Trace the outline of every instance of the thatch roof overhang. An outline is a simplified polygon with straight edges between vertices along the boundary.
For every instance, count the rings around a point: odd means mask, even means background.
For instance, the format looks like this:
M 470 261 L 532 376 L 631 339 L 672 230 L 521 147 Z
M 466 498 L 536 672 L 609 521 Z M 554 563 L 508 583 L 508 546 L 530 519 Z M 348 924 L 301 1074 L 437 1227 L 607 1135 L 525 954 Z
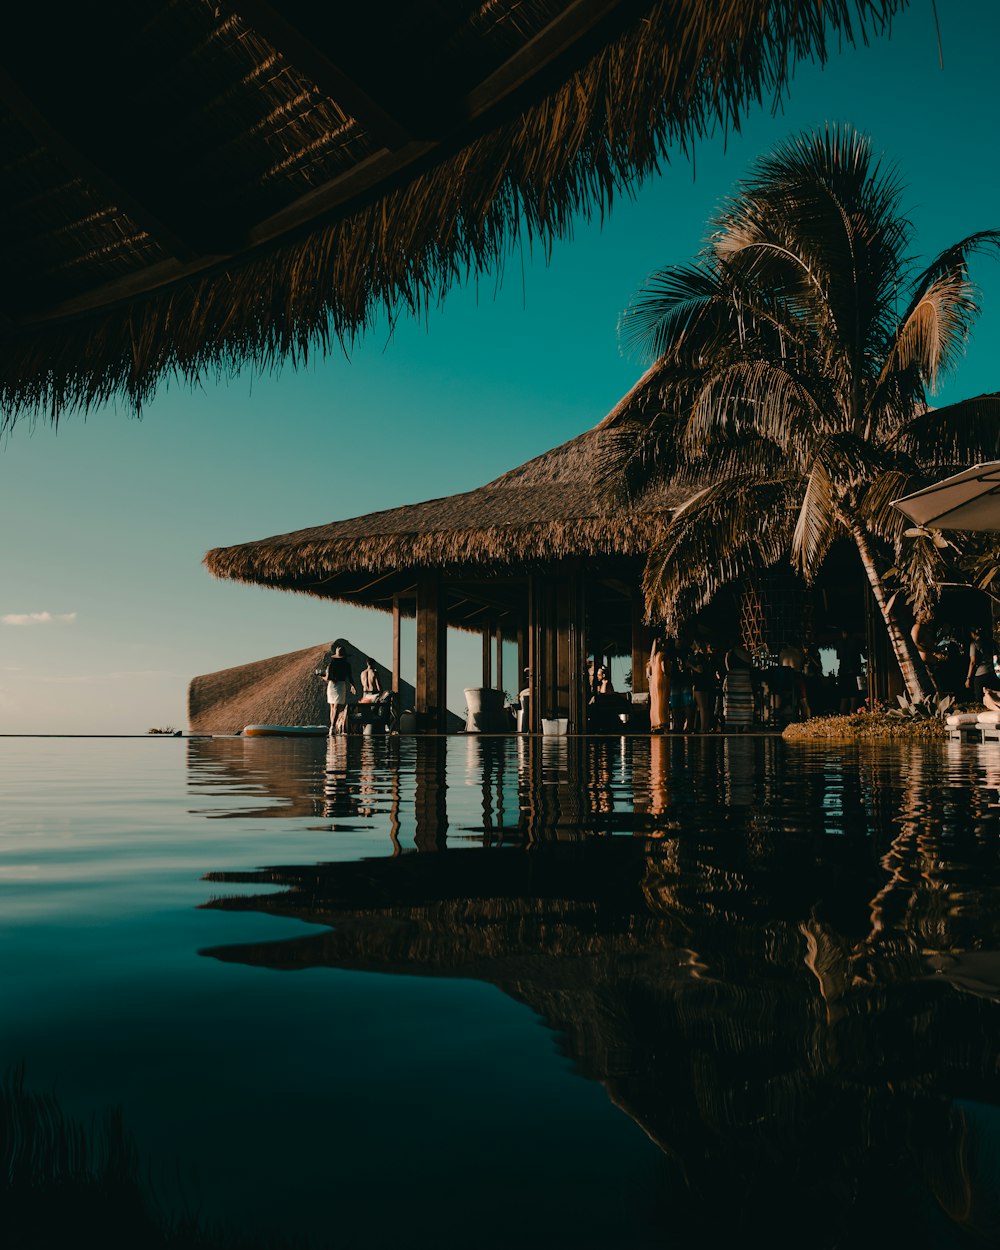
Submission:
M 98 5 L 16 6 L 6 16 L 0 60 L 0 205 L 4 304 L 1 315 L 0 428 L 39 412 L 52 416 L 119 397 L 138 407 L 163 377 L 196 378 L 250 364 L 263 368 L 350 340 L 385 308 L 423 308 L 460 275 L 497 268 L 520 235 L 547 244 L 568 231 L 575 212 L 603 213 L 619 193 L 658 167 L 668 148 L 714 129 L 736 126 L 747 103 L 779 95 L 797 58 L 826 56 L 827 41 L 858 41 L 882 31 L 906 0 L 423 0 L 403 4 L 327 5 L 259 0 L 132 0 Z
M 412 586 L 420 570 L 434 570 L 446 578 L 467 582 L 515 577 L 561 564 L 578 566 L 634 557 L 637 569 L 657 540 L 673 508 L 691 493 L 691 487 L 665 488 L 637 509 L 613 505 L 601 477 L 605 454 L 619 433 L 604 421 L 601 425 L 505 474 L 479 489 L 207 552 L 204 563 L 215 576 L 387 609 L 393 596 Z

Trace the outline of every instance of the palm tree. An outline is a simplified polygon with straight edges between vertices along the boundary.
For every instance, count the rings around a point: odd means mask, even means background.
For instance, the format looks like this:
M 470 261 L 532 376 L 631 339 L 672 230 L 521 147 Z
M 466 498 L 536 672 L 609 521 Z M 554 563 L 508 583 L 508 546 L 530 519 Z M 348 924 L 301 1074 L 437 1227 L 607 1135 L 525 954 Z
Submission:
M 908 597 L 922 607 L 934 591 L 928 580 L 937 549 L 920 552 L 903 541 L 906 522 L 890 501 L 945 472 L 1000 455 L 1000 395 L 988 395 L 935 411 L 927 402 L 941 378 L 961 357 L 979 306 L 967 269 L 971 254 L 1000 246 L 1000 231 L 978 232 L 952 245 L 920 272 L 909 258 L 912 225 L 901 211 L 899 177 L 872 155 L 870 140 L 843 126 L 793 138 L 759 161 L 718 214 L 705 247 L 693 263 L 656 271 L 622 318 L 622 341 L 655 361 L 650 384 L 658 396 L 641 420 L 621 424 L 614 478 L 632 496 L 666 480 L 702 485 L 674 516 L 646 568 L 645 589 L 650 612 L 669 622 L 699 610 L 727 582 L 788 557 L 807 581 L 814 577 L 835 538 L 846 537 L 855 545 L 882 615 L 910 697 L 923 697 L 932 688 L 907 631 L 896 618 L 887 573 L 901 575 Z

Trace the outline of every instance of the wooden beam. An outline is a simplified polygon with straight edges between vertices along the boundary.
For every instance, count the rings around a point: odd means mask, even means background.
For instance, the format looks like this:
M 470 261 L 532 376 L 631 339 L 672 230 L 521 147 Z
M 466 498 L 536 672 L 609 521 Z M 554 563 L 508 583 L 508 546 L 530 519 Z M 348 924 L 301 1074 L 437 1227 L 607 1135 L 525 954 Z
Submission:
M 67 178 L 79 177 L 99 198 L 131 220 L 137 229 L 148 235 L 178 262 L 192 261 L 203 251 L 184 228 L 178 229 L 176 223 L 165 219 L 159 206 L 154 206 L 150 197 L 137 194 L 135 188 L 123 185 L 120 173 L 112 173 L 108 163 L 94 158 L 65 134 L 57 119 L 65 115 L 57 109 L 41 110 L 5 66 L 0 65 L 0 102 L 65 171 Z
M 566 6 L 545 26 L 470 92 L 464 102 L 466 116 L 473 121 L 491 113 L 503 105 L 511 112 L 541 98 L 558 85 L 577 67 L 650 8 L 648 0 L 578 0 Z
M 568 653 L 568 692 L 569 730 L 574 733 L 586 733 L 589 702 L 589 693 L 586 688 L 586 620 L 585 585 L 583 577 L 575 573 L 570 575 L 567 591 L 568 624 L 566 644 Z
M 400 601 L 399 595 L 394 595 L 392 601 L 392 683 L 391 688 L 394 695 L 398 696 L 400 691 L 401 651 L 401 624 Z
M 433 732 L 443 732 L 446 722 L 445 692 L 446 670 L 446 626 L 443 607 L 443 593 L 440 577 L 432 571 L 421 573 L 417 583 L 416 610 L 417 641 L 415 710 L 418 730 Z
M 650 0 L 576 0 L 464 97 L 429 99 L 435 92 L 426 81 L 416 92 L 397 82 L 405 107 L 393 104 L 381 86 L 376 90 L 366 85 L 329 41 L 313 40 L 304 28 L 310 6 L 282 4 L 281 11 L 255 0 L 235 0 L 235 9 L 252 28 L 258 18 L 262 35 L 288 47 L 290 57 L 322 89 L 338 90 L 344 103 L 384 146 L 350 168 L 256 222 L 213 221 L 174 186 L 178 183 L 161 163 L 150 163 L 140 172 L 130 158 L 137 145 L 124 131 L 116 137 L 78 105 L 89 96 L 77 72 L 60 93 L 46 93 L 46 110 L 53 118 L 78 117 L 73 136 L 67 133 L 65 152 L 78 172 L 89 166 L 99 188 L 158 240 L 172 256 L 45 308 L 32 310 L 25 302 L 19 303 L 15 323 L 26 326 L 45 324 L 120 305 L 185 282 L 222 272 L 236 261 L 300 233 L 347 217 L 444 160 L 551 91 L 591 54 L 650 7 Z M 380 11 L 368 18 L 363 11 L 330 6 L 337 23 L 336 48 L 355 46 L 367 20 L 372 47 L 385 42 Z M 18 48 L 38 46 L 27 28 L 13 41 L 9 22 L 5 30 L 7 64 L 19 63 Z M 408 61 L 420 60 L 409 47 L 395 50 Z M 404 138 L 419 128 L 432 133 L 430 137 Z M 410 124 L 420 109 L 424 117 L 419 127 Z M 79 10 L 90 21 L 92 11 L 85 6 Z M 62 81 L 58 68 L 48 79 Z
M 539 677 L 541 629 L 539 620 L 542 608 L 539 586 L 539 580 L 536 574 L 530 574 L 528 580 L 527 666 L 529 671 L 527 683 L 529 707 L 529 712 L 527 728 L 532 733 L 540 733 L 540 696 Z
M 647 668 L 649 662 L 653 630 L 643 621 L 645 605 L 641 589 L 633 591 L 632 606 L 632 647 L 631 654 L 632 676 L 632 694 L 649 692 Z
M 495 631 L 496 663 L 496 689 L 500 690 L 504 690 L 503 657 L 503 636 L 501 627 L 497 624 Z
M 351 48 L 342 37 L 338 38 L 338 25 L 344 17 L 342 7 L 335 5 L 312 5 L 297 10 L 295 23 L 264 0 L 229 0 L 228 7 L 239 15 L 250 28 L 261 36 L 297 71 L 309 79 L 340 108 L 363 126 L 379 147 L 399 148 L 414 138 L 403 109 L 389 107 L 364 87 L 342 62 L 345 54 L 350 58 Z M 340 47 L 340 58 L 334 56 L 333 47 Z M 385 19 L 379 13 L 377 20 L 381 23 Z M 295 6 L 285 5 L 286 10 Z
M 488 626 L 482 630 L 482 687 L 487 690 L 492 684 L 492 662 L 491 648 L 492 642 L 492 628 Z

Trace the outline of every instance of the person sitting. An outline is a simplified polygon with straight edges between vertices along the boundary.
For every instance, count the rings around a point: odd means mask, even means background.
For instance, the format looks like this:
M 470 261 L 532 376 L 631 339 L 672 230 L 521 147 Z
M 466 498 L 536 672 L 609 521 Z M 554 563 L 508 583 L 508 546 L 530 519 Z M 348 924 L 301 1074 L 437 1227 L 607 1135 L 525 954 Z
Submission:
M 378 697 L 381 693 L 381 686 L 379 676 L 373 660 L 368 657 L 366 667 L 361 671 L 362 703 L 372 703 L 378 701 Z
M 610 675 L 607 668 L 602 665 L 597 668 L 594 691 L 598 695 L 602 695 L 614 693 L 614 689 Z

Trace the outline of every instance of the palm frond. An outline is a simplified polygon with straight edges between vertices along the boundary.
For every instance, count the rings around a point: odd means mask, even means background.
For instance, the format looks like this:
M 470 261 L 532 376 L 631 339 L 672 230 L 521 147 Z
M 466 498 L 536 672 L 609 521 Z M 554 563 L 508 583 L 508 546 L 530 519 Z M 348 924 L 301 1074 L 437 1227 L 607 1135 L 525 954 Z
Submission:
M 915 366 L 932 392 L 936 390 L 941 376 L 955 367 L 964 352 L 968 337 L 979 311 L 976 288 L 969 278 L 968 259 L 975 252 L 996 251 L 1000 243 L 1000 232 L 984 231 L 967 237 L 938 256 L 916 281 L 908 306 L 886 358 L 879 381 L 892 371 Z
M 665 268 L 652 274 L 630 303 L 619 321 L 619 340 L 624 351 L 636 353 L 648 361 L 658 360 L 668 353 L 675 353 L 679 345 L 696 330 L 704 328 L 723 296 L 720 290 L 717 274 L 702 263 Z
M 937 409 L 929 409 L 902 423 L 888 445 L 908 456 L 928 471 L 956 471 L 972 464 L 1000 459 L 1000 393 L 988 393 Z
M 911 469 L 898 467 L 885 470 L 870 480 L 857 495 L 857 513 L 870 531 L 884 541 L 895 544 L 909 522 L 900 510 L 892 506 L 893 501 L 927 484 L 926 478 L 922 476 L 916 477 Z
M 795 515 L 786 480 L 761 481 L 753 474 L 713 484 L 700 492 L 675 513 L 666 530 L 663 543 L 650 554 L 644 575 L 644 590 L 649 614 L 670 624 L 706 606 L 720 589 L 753 568 L 768 568 L 788 553 Z
M 791 540 L 791 556 L 794 567 L 807 581 L 811 581 L 826 555 L 839 529 L 834 488 L 822 460 L 817 458 L 809 475 Z
M 690 449 L 703 446 L 720 433 L 751 431 L 781 446 L 787 446 L 802 436 L 804 429 L 822 430 L 827 421 L 827 396 L 818 397 L 808 384 L 818 379 L 808 379 L 793 370 L 785 361 L 739 358 L 708 373 L 695 398 L 684 434 L 685 443 Z
M 681 474 L 679 447 L 682 436 L 682 424 L 679 418 L 672 419 L 665 413 L 653 423 L 631 421 L 621 422 L 608 431 L 604 439 L 605 452 L 597 483 L 601 495 L 613 507 L 632 507 L 665 485 L 677 482 Z

